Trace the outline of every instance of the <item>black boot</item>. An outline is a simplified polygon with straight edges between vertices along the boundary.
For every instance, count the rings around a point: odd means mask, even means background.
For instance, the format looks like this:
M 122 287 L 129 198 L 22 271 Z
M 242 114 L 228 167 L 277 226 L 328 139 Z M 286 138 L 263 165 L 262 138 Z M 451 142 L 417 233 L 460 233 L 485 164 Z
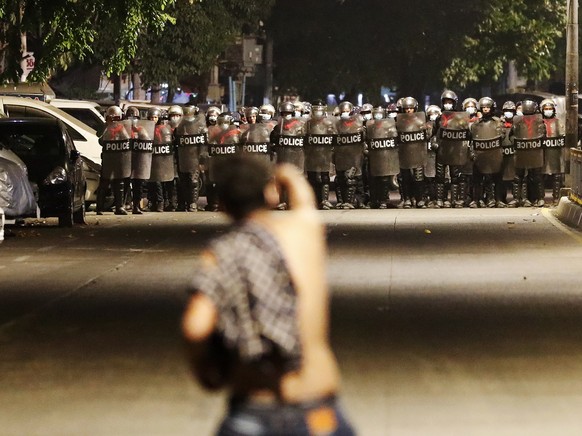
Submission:
M 140 206 L 140 201 L 141 203 L 143 189 L 142 188 L 142 180 L 134 179 L 131 181 L 132 185 L 132 214 L 141 214 L 143 213 Z
M 114 200 L 115 206 L 115 215 L 127 215 L 127 212 L 124 207 L 125 185 L 124 181 L 119 179 L 113 181 Z
M 560 192 L 563 185 L 563 181 L 562 174 L 555 174 L 554 176 L 553 174 L 552 192 L 553 204 L 554 206 L 558 205 L 560 198 Z

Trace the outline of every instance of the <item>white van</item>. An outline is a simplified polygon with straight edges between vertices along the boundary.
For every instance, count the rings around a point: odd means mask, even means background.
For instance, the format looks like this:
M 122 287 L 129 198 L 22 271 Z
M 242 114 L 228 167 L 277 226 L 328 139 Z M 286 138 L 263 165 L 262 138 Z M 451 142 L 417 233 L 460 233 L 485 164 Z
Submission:
M 0 110 L 9 117 L 21 118 L 24 117 L 31 117 L 54 118 L 61 120 L 67 128 L 76 148 L 84 156 L 97 164 L 101 164 L 101 152 L 102 148 L 99 143 L 99 139 L 95 130 L 86 124 L 55 106 L 41 101 L 27 98 L 4 96 L 0 96 Z
M 48 102 L 52 105 L 57 107 L 86 124 L 95 130 L 98 136 L 100 136 L 104 130 L 106 123 L 105 119 L 102 114 L 101 108 L 99 104 L 95 102 L 80 100 L 58 99 L 53 99 Z

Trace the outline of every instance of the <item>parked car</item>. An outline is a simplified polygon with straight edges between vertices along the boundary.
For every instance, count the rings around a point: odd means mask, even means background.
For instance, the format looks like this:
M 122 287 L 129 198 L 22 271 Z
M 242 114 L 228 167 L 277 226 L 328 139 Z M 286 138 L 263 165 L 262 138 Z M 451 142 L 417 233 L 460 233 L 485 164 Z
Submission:
M 33 188 L 28 178 L 27 168 L 23 161 L 12 151 L 7 148 L 3 142 L 0 142 L 0 209 L 2 209 L 3 220 L 9 223 L 14 223 L 16 219 L 35 215 L 37 212 L 37 203 Z
M 70 136 L 74 142 L 76 149 L 80 152 L 88 166 L 92 167 L 90 172 L 88 167 L 88 191 L 86 194 L 86 201 L 90 204 L 96 202 L 96 191 L 99 181 L 99 174 L 101 162 L 101 146 L 96 131 L 86 124 L 65 112 L 52 104 L 46 103 L 28 98 L 24 98 L 5 96 L 0 96 L 0 111 L 10 117 L 20 118 L 37 117 L 60 120 L 64 123 Z M 97 172 L 93 171 L 97 168 Z
M 0 142 L 15 153 L 26 164 L 29 179 L 37 193 L 40 215 L 44 217 L 58 217 L 59 227 L 70 227 L 75 223 L 85 223 L 86 181 L 80 152 L 76 149 L 65 125 L 59 120 L 40 118 L 26 118 L 18 119 L 8 118 L 0 120 Z
M 81 100 L 57 99 L 50 100 L 50 104 L 59 108 L 70 115 L 94 129 L 99 137 L 102 133 L 106 124 L 105 118 L 103 117 L 100 105 L 98 103 L 89 101 Z

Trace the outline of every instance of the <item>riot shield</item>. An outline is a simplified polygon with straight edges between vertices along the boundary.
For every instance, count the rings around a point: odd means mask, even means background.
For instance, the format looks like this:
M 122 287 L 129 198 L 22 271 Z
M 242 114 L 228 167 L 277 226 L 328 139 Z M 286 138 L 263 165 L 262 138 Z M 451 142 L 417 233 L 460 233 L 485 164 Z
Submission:
M 428 139 L 425 113 L 420 112 L 414 113 L 405 113 L 397 115 L 396 126 L 398 133 L 398 147 L 400 167 L 403 169 L 410 169 L 425 166 L 427 162 L 427 147 Z
M 132 162 L 131 179 L 137 179 L 146 180 L 150 178 L 152 158 L 153 148 L 153 142 L 155 126 L 155 122 L 150 120 L 132 120 L 131 142 L 132 156 L 131 160 Z
M 275 150 L 277 157 L 277 163 L 289 163 L 294 165 L 302 171 L 304 171 L 304 163 L 305 157 L 304 153 L 305 139 L 305 121 L 300 119 L 292 119 L 290 120 L 281 120 L 274 130 L 276 135 Z
M 154 137 L 151 171 L 150 180 L 156 182 L 164 182 L 173 180 L 175 177 L 174 152 L 174 147 L 172 143 L 172 130 L 167 124 L 159 124 L 155 126 Z
M 234 126 L 230 126 L 227 130 L 219 129 L 215 137 L 215 142 L 208 146 L 209 155 L 208 168 L 208 176 L 210 182 L 217 182 L 217 172 L 216 168 L 219 163 L 239 153 L 240 151 L 240 130 Z
M 543 119 L 546 129 L 546 135 L 542 142 L 542 146 L 544 150 L 544 174 L 556 174 L 565 173 L 566 169 L 565 152 L 565 128 L 561 121 L 557 118 Z
M 114 121 L 107 125 L 100 139 L 102 146 L 102 170 L 101 177 L 107 180 L 130 178 L 131 172 L 132 162 L 131 158 L 132 154 L 130 141 L 131 135 L 131 124 L 128 119 L 123 121 Z
M 361 175 L 362 168 L 363 154 L 365 147 L 365 132 L 362 118 L 358 116 L 353 116 L 346 120 L 340 119 L 337 123 L 337 129 L 338 133 L 336 140 L 334 156 L 335 164 L 335 168 L 337 172 L 344 171 L 348 171 L 354 168 L 356 177 Z
M 460 112 L 444 111 L 441 116 L 437 136 L 439 146 L 437 151 L 438 161 L 444 165 L 463 166 L 467 163 L 468 157 L 466 150 L 466 141 L 470 140 L 469 119 L 469 114 L 464 111 Z
M 266 163 L 271 163 L 270 131 L 268 126 L 264 124 L 258 124 L 256 123 L 247 125 L 241 136 L 241 153 L 260 160 Z
M 333 156 L 333 147 L 336 142 L 337 129 L 333 120 L 327 117 L 321 118 L 312 118 L 307 123 L 306 129 L 307 133 L 305 147 L 305 170 L 311 172 L 330 172 Z
M 475 160 L 474 165 L 481 174 L 494 174 L 501 171 L 503 158 L 502 143 L 502 128 L 500 120 L 495 118 L 485 120 L 481 120 L 472 125 L 471 129 L 472 141 L 472 145 L 475 155 Z
M 174 135 L 178 156 L 178 166 L 179 172 L 188 173 L 193 173 L 198 171 L 201 148 L 208 144 L 208 128 L 207 130 L 205 119 L 200 117 L 185 117 L 174 131 Z
M 542 146 L 542 140 L 545 135 L 545 125 L 541 114 L 515 116 L 513 124 L 514 142 L 516 153 L 516 168 L 522 169 L 537 168 L 542 168 L 544 165 L 544 152 Z
M 382 119 L 368 122 L 367 127 L 368 158 L 370 175 L 374 177 L 398 174 L 400 170 L 400 164 L 398 154 L 398 133 L 394 119 Z
M 511 181 L 515 178 L 516 174 L 515 169 L 515 150 L 514 145 L 509 133 L 510 133 L 509 129 L 505 130 L 503 139 L 502 144 L 503 157 L 502 162 L 502 167 L 501 171 L 502 175 L 502 180 L 507 181 Z

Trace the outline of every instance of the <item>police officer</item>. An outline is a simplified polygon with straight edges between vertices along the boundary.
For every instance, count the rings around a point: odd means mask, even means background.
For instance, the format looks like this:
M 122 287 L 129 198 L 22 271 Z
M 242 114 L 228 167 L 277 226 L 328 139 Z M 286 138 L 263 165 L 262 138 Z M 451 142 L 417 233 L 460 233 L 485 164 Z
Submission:
M 513 140 L 510 134 L 516 110 L 516 106 L 514 102 L 509 100 L 505 102 L 502 107 L 502 121 L 504 130 L 502 146 L 503 148 L 503 159 L 501 173 L 501 181 L 496 185 L 497 195 L 500 201 L 500 206 L 507 205 L 507 207 L 518 207 L 519 187 L 515 180 L 515 150 Z M 512 194 L 512 200 L 507 203 L 507 198 L 508 184 L 511 188 Z
M 398 207 L 410 208 L 414 206 L 418 208 L 426 208 L 425 194 L 424 167 L 427 163 L 428 155 L 428 141 L 432 133 L 432 127 L 426 120 L 425 112 L 418 113 L 418 101 L 412 97 L 406 97 L 399 100 L 403 112 L 398 114 L 396 124 L 399 136 L 399 147 L 398 145 L 401 180 L 401 190 L 402 200 Z
M 155 123 L 152 163 L 150 182 L 148 186 L 150 193 L 151 206 L 149 210 L 157 212 L 164 212 L 164 184 L 167 184 L 166 189 L 171 191 L 167 193 L 172 199 L 173 195 L 172 188 L 174 186 L 175 172 L 175 162 L 173 141 L 171 128 L 168 123 L 161 119 L 161 109 L 157 107 L 148 108 L 147 118 Z
M 322 100 L 317 100 L 311 105 L 311 118 L 307 121 L 306 128 L 305 159 L 305 167 L 307 174 L 307 178 L 315 193 L 317 204 L 320 209 L 328 210 L 334 208 L 329 200 L 330 184 L 330 172 L 333 155 L 333 148 L 336 140 L 337 130 L 335 121 L 327 116 L 327 107 Z
M 361 183 L 362 175 L 362 166 L 365 147 L 365 129 L 362 117 L 354 113 L 354 107 L 352 103 L 348 101 L 344 101 L 338 105 L 340 116 L 337 122 L 337 127 L 338 135 L 335 150 L 336 186 L 338 193 L 338 199 L 337 208 L 352 209 L 359 205 L 356 197 L 357 185 Z
M 123 111 L 117 106 L 110 106 L 106 112 L 106 120 L 107 124 L 103 133 L 99 140 L 103 148 L 102 153 L 102 163 L 100 183 L 98 188 L 97 209 L 97 214 L 101 215 L 103 211 L 106 192 L 110 182 L 113 190 L 115 210 L 115 215 L 128 215 L 124 208 L 124 196 L 125 180 L 129 178 L 131 174 L 131 157 L 130 134 L 131 127 L 127 124 L 122 122 Z
M 425 180 L 426 196 L 428 200 L 427 207 L 430 208 L 439 208 L 443 207 L 443 200 L 437 195 L 436 173 L 436 165 L 438 142 L 435 134 L 433 135 L 428 142 L 428 146 L 427 163 L 424 168 Z M 426 108 L 426 113 L 429 122 L 433 124 L 433 131 L 435 131 L 437 122 L 442 113 L 442 111 L 440 107 L 436 105 L 431 105 Z
M 125 117 L 131 124 L 132 169 L 131 174 L 132 210 L 132 214 L 142 214 L 141 203 L 143 192 L 143 186 L 150 177 L 151 173 L 152 156 L 153 148 L 153 138 L 155 125 L 152 121 L 146 120 L 140 120 L 139 110 L 133 106 L 129 106 L 126 111 Z
M 484 97 L 479 100 L 479 109 L 482 115 L 478 122 L 474 123 L 471 127 L 472 141 L 473 150 L 475 155 L 474 167 L 473 176 L 474 174 L 473 199 L 469 207 L 487 207 L 491 208 L 501 206 L 499 203 L 500 199 L 496 197 L 495 184 L 500 183 L 501 179 L 500 174 L 503 156 L 502 146 L 503 127 L 500 119 L 493 114 L 496 106 L 495 101 L 489 97 Z
M 544 99 L 540 105 L 541 111 L 546 129 L 546 134 L 543 142 L 545 167 L 544 168 L 544 173 L 551 178 L 552 184 L 552 190 L 553 206 L 557 205 L 560 197 L 560 190 L 563 186 L 564 182 L 565 168 L 565 128 L 562 122 L 556 115 L 556 105 L 554 101 L 550 99 Z M 540 198 L 543 199 L 545 193 L 540 190 Z M 544 189 L 543 185 L 538 188 Z
M 532 202 L 537 206 L 544 206 L 544 191 L 542 173 L 544 165 L 544 158 L 543 139 L 546 135 L 546 127 L 542 116 L 538 111 L 538 106 L 536 102 L 527 98 L 522 103 L 522 116 L 515 116 L 512 128 L 512 134 L 514 139 L 515 151 L 516 183 L 521 187 L 520 191 L 521 199 L 520 205 L 527 207 L 532 207 Z M 532 188 L 528 192 L 528 186 Z

